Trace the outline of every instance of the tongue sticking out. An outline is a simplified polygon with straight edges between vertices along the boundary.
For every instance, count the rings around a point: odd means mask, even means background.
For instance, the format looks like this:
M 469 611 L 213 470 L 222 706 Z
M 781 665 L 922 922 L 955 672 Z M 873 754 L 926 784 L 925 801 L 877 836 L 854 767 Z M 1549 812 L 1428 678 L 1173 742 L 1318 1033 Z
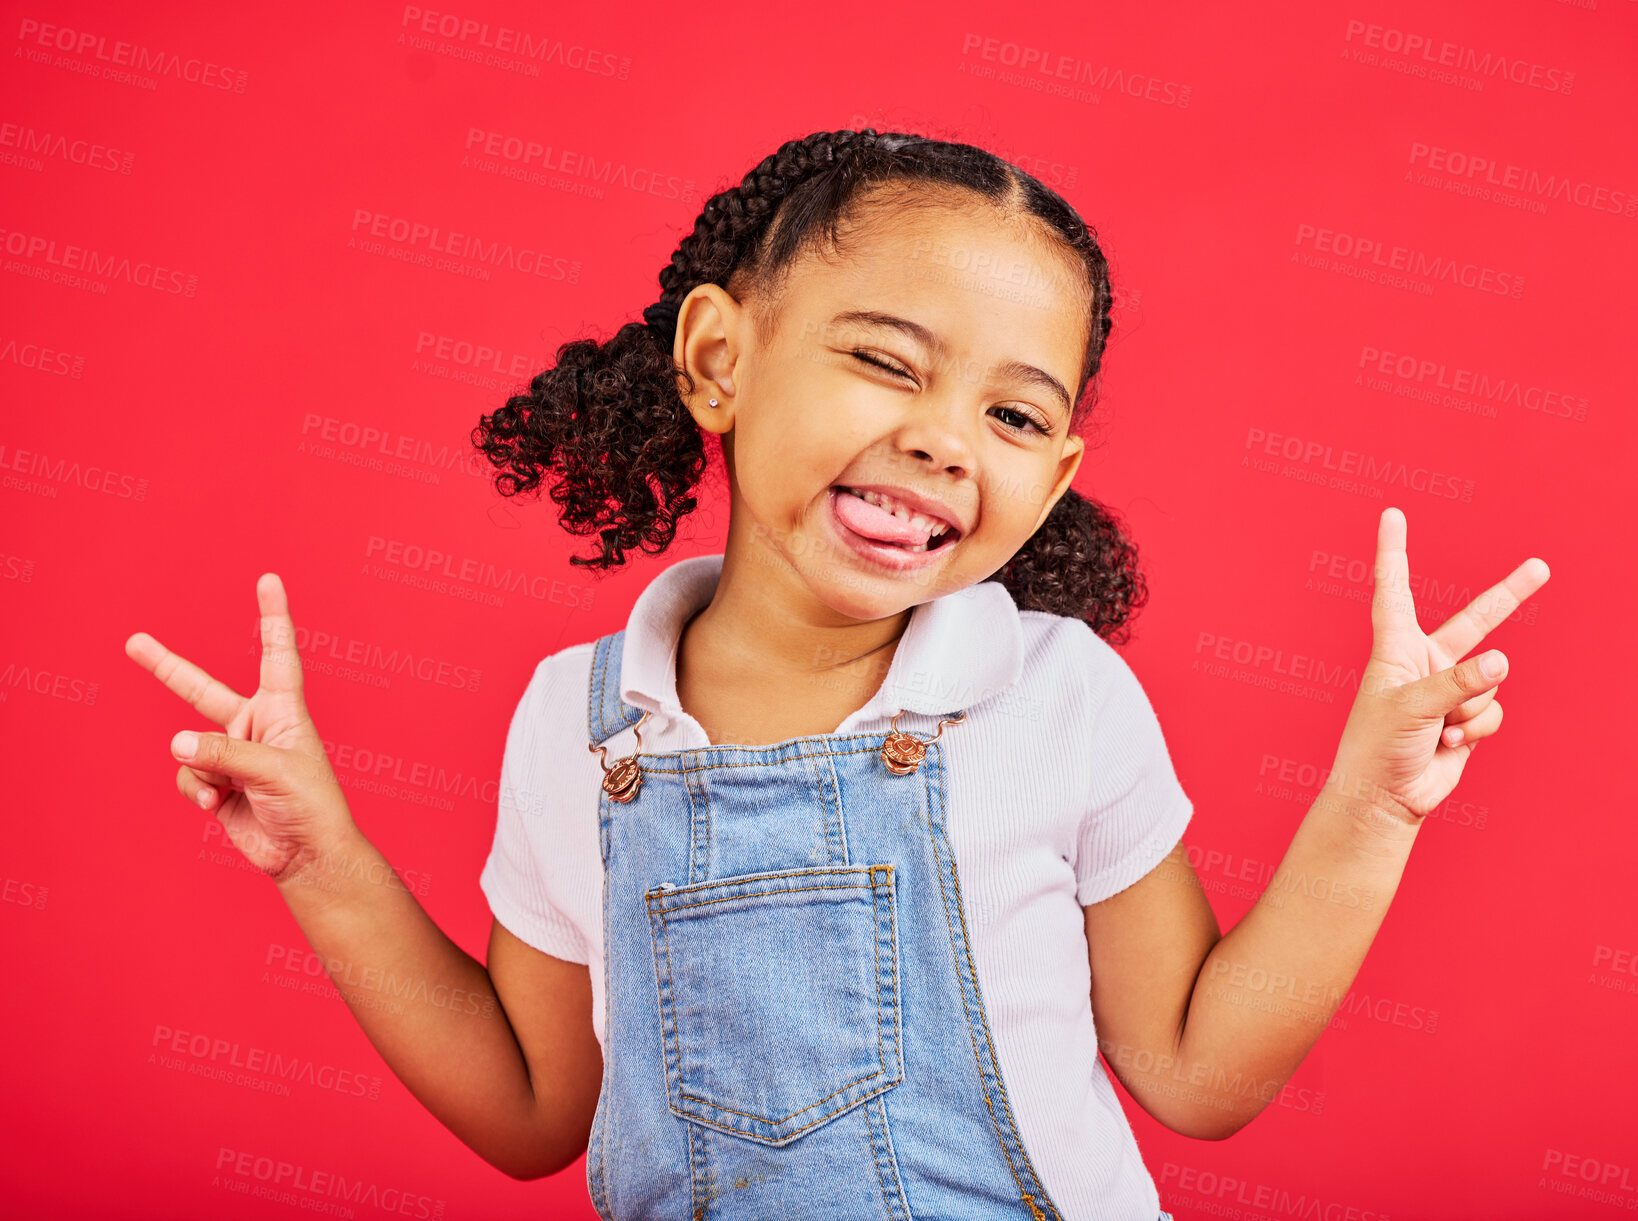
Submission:
M 865 537 L 879 541 L 912 546 L 927 543 L 930 535 L 881 508 L 839 488 L 834 495 L 836 515 L 848 528 Z

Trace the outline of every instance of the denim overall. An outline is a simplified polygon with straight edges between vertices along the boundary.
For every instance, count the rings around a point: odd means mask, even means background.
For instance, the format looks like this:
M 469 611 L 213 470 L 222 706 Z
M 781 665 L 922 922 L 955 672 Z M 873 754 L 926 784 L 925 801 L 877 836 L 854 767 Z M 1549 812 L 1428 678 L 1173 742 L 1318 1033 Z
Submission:
M 933 742 L 916 772 L 895 776 L 881 760 L 883 732 L 796 738 L 766 747 L 717 746 L 637 756 L 643 778 L 627 804 L 599 792 L 599 835 L 604 868 L 605 1067 L 586 1157 L 590 1200 L 604 1221 L 646 1218 L 739 1221 L 804 1218 L 1062 1221 L 1020 1142 L 979 991 L 945 819 L 947 771 L 942 742 Z M 620 697 L 623 630 L 596 642 L 587 701 L 591 743 L 600 746 L 638 721 L 643 712 Z M 610 761 L 632 753 L 630 736 L 606 753 Z

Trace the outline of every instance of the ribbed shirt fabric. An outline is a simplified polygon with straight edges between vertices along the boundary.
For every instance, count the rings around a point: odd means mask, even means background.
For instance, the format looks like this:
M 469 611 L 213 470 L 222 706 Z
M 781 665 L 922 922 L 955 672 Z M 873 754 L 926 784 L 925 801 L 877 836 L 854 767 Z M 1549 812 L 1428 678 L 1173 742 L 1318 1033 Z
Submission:
M 916 606 L 879 690 L 833 732 L 888 732 L 891 715 L 905 708 L 898 727 L 930 738 L 940 717 L 966 710 L 966 722 L 943 730 L 948 770 L 948 826 L 980 988 L 1004 1083 L 1026 1151 L 1066 1221 L 1155 1221 L 1159 1198 L 1097 1047 L 1083 910 L 1144 877 L 1178 843 L 1194 809 L 1175 774 L 1157 717 L 1138 680 L 1121 656 L 1082 620 L 1018 609 L 1003 585 L 984 582 Z M 589 965 L 595 1034 L 602 1044 L 605 1026 L 598 801 L 602 775 L 598 757 L 587 750 L 587 688 L 593 643 L 564 648 L 540 661 L 512 717 L 503 760 L 496 834 L 479 882 L 496 920 L 525 943 L 555 957 Z M 704 729 L 677 702 L 676 655 L 683 624 L 712 598 L 724 557 L 715 554 L 677 561 L 653 578 L 632 607 L 622 651 L 622 698 L 652 713 L 642 730 L 645 754 L 712 746 Z M 607 740 L 610 760 L 633 753 L 629 728 Z

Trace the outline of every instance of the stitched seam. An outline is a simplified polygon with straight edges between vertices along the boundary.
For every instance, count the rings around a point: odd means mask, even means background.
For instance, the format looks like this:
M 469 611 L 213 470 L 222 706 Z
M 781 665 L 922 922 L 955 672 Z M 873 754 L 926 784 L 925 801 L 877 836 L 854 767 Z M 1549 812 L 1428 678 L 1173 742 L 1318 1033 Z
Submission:
M 823 781 L 820 775 L 818 762 L 813 756 L 804 755 L 802 760 L 807 766 L 806 782 L 809 789 L 816 794 L 817 805 L 820 817 L 819 833 L 824 849 L 827 864 L 836 864 L 833 846 L 833 824 L 830 815 L 830 807 Z
M 591 741 L 595 742 L 598 737 L 598 718 L 596 718 L 596 695 L 601 684 L 597 674 L 603 664 L 603 639 L 599 638 L 595 651 L 591 652 L 591 682 L 586 683 L 586 733 L 591 734 Z
M 698 1185 L 699 1171 L 694 1144 L 694 1132 L 685 1130 L 686 1153 L 690 1182 L 690 1197 L 689 1214 L 693 1221 L 700 1221 L 702 1214 L 699 1199 Z
M 887 1069 L 885 1051 L 882 1042 L 882 1004 L 880 970 L 881 913 L 874 883 L 874 876 L 877 871 L 873 869 L 871 873 L 872 881 L 872 938 L 874 965 L 873 980 L 877 989 L 877 1002 L 876 1023 L 878 1031 L 878 1071 L 885 1073 Z
M 879 1186 L 887 1213 L 891 1219 L 895 1212 L 889 1193 L 882 1158 L 882 1151 L 877 1139 L 877 1130 L 868 1102 L 863 1109 Z
M 715 829 L 713 825 L 712 806 L 713 797 L 708 780 L 702 779 L 697 783 L 691 780 L 685 780 L 685 788 L 689 790 L 691 805 L 696 796 L 703 810 L 704 834 L 704 842 L 702 846 L 702 857 L 699 863 L 701 880 L 709 880 L 712 844 Z
M 782 878 L 794 878 L 816 874 L 836 874 L 867 873 L 880 865 L 830 865 L 774 871 L 764 871 L 737 879 L 719 878 L 665 890 L 655 887 L 644 892 L 645 898 L 651 899 L 667 895 L 678 896 L 692 891 L 714 886 L 748 884 L 747 879 L 754 878 L 760 882 L 775 876 Z M 862 888 L 874 883 L 867 882 L 853 884 Z
M 851 749 L 804 752 L 789 759 L 775 761 L 767 759 L 732 762 L 707 763 L 677 768 L 645 765 L 643 770 L 684 775 L 711 770 L 750 767 L 768 767 L 802 758 L 835 757 L 862 754 L 877 754 L 881 748 L 880 740 L 873 739 L 869 744 Z M 663 760 L 677 756 L 657 753 L 642 753 L 633 757 Z M 753 748 L 712 747 L 707 749 L 751 749 Z M 682 753 L 692 753 L 699 748 L 692 748 Z M 818 741 L 821 739 L 802 739 L 801 741 Z
M 889 934 L 893 944 L 893 952 L 891 959 L 893 978 L 895 1041 L 896 1050 L 900 1061 L 900 1080 L 903 1074 L 903 1049 L 901 1019 L 902 997 L 898 972 L 899 957 L 897 944 L 896 911 L 896 896 L 890 888 L 889 893 Z
M 903 1073 L 903 1041 L 901 1019 L 902 997 L 898 968 L 900 958 L 897 934 L 896 907 L 896 891 L 889 890 L 889 932 L 893 947 L 892 961 L 893 973 L 895 1040 L 900 1061 L 901 1081 Z M 881 1111 L 883 1137 L 887 1158 L 892 1171 L 900 1209 L 905 1221 L 910 1221 L 909 1203 L 904 1195 L 904 1191 L 891 1141 L 887 1114 L 884 1101 Z
M 835 832 L 840 841 L 841 863 L 851 863 L 851 843 L 841 802 L 839 778 L 837 777 L 833 758 L 827 758 L 825 769 L 827 777 L 823 783 L 825 792 L 829 795 L 830 810 L 826 817 L 834 817 Z
M 603 971 L 605 978 L 605 1044 L 614 1042 L 608 1036 L 611 1025 L 609 1000 L 610 994 L 608 885 L 606 855 L 605 851 L 602 903 L 604 936 L 602 949 Z M 605 1110 L 598 1136 L 598 1165 L 597 1202 L 600 1214 L 607 1218 L 606 1131 L 608 1116 Z M 607 1054 L 604 1088 L 606 1090 L 613 1060 L 612 1047 Z M 609 800 L 604 792 L 599 799 L 601 820 L 601 807 Z M 607 1100 L 611 1110 L 615 1102 L 610 1089 Z
M 907 1206 L 893 1153 L 884 1102 L 879 1104 L 880 1116 L 874 1115 L 871 1103 L 867 1102 L 864 1107 L 865 1121 L 870 1135 L 873 1155 L 889 1221 L 908 1220 Z
M 609 673 L 611 668 L 610 661 L 614 646 L 614 637 L 612 634 L 603 638 L 603 654 L 599 670 L 599 675 L 596 732 L 596 740 L 600 742 L 613 735 L 607 732 L 608 727 L 606 715 L 607 703 L 607 685 Z
M 688 876 L 690 883 L 694 881 L 697 872 L 696 855 L 698 840 L 697 824 L 699 815 L 694 798 L 694 785 L 685 782 L 684 789 L 689 811 L 689 853 Z
M 737 1115 L 776 1127 L 784 1125 L 796 1117 L 806 1113 L 853 1087 L 885 1076 L 883 1070 L 879 1070 L 848 1083 L 806 1107 L 778 1119 L 773 1119 L 718 1104 L 706 1099 L 684 1093 L 680 1095 L 683 1099 L 696 1102 L 715 1111 Z M 798 1131 L 829 1118 L 828 1114 L 821 1117 Z M 848 1106 L 856 1105 L 858 1100 Z
M 847 890 L 862 891 L 870 889 L 868 884 L 846 883 L 841 885 L 798 887 L 775 890 L 750 892 L 685 904 L 679 904 L 667 907 L 655 907 L 650 909 L 661 914 L 735 900 L 825 890 Z
M 881 1094 L 893 1087 L 895 1083 L 891 1082 L 861 1096 L 847 1107 L 816 1119 L 780 1137 L 780 1143 L 788 1143 L 790 1138 L 835 1118 L 847 1110 Z M 713 1120 L 707 1117 L 681 1111 L 675 1107 L 671 1107 L 674 1112 L 690 1121 L 713 1127 L 737 1136 L 768 1141 L 769 1138 L 759 1138 L 754 1134 Z M 741 1114 L 745 1113 L 718 1107 L 691 1096 L 683 1095 L 689 1099 L 728 1113 Z M 872 1078 L 868 1077 L 860 1080 L 867 1081 Z M 748 1118 L 761 1119 L 755 1115 Z
M 819 774 L 817 762 L 812 756 L 804 756 L 802 762 L 806 765 L 807 771 L 804 779 L 809 790 L 816 794 L 816 802 L 819 815 L 819 836 L 823 846 L 827 865 L 835 862 L 832 846 L 832 830 L 827 801 Z
M 611 736 L 608 714 L 608 696 L 607 691 L 609 679 L 615 663 L 615 643 L 611 636 L 606 647 L 602 666 L 600 672 L 600 679 L 598 713 L 598 730 L 601 740 Z
M 712 817 L 712 796 L 709 789 L 709 784 L 700 786 L 699 796 L 704 812 L 705 839 L 703 846 L 703 858 L 700 864 L 702 877 L 709 880 L 712 843 L 714 829 Z
M 681 1091 L 680 1037 L 676 1028 L 674 1009 L 667 1008 L 666 991 L 674 992 L 669 953 L 668 927 L 662 916 L 660 920 L 660 938 L 664 943 L 666 960 L 665 977 L 665 988 L 661 987 L 657 978 L 657 998 L 661 1020 L 663 1045 L 670 1050 L 662 1062 L 662 1088 L 670 1101 L 672 1062 L 674 1058 L 679 1095 Z M 659 976 L 659 953 L 657 945 L 655 951 L 656 976 Z
M 691 1170 L 692 1219 L 702 1221 L 707 1217 L 711 1201 L 709 1191 L 709 1176 L 706 1164 L 706 1151 L 703 1132 L 697 1134 L 693 1127 L 685 1125 Z
M 873 896 L 884 892 L 886 900 L 886 922 L 877 913 L 876 952 L 878 991 L 880 995 L 880 945 L 884 930 L 889 940 L 890 960 L 892 971 L 892 1003 L 895 1032 L 895 1055 L 899 1069 L 898 1081 L 903 1081 L 903 1052 L 900 1019 L 901 1000 L 897 973 L 898 959 L 896 941 L 896 896 L 893 886 L 894 873 L 890 865 L 878 869 L 887 876 L 879 891 L 873 884 Z M 908 1213 L 908 1204 L 903 1198 L 903 1190 L 892 1153 L 884 1105 L 881 1115 L 881 1150 L 877 1155 L 877 1173 L 890 1219 Z M 876 1130 L 868 1101 L 865 1105 L 865 1119 L 875 1150 Z M 898 1202 L 889 1193 L 884 1167 L 891 1175 Z M 880 1048 L 883 1019 L 878 1003 L 878 1042 Z M 878 867 L 873 867 L 870 874 L 874 885 Z M 882 1057 L 885 1066 L 885 1052 Z
M 608 931 L 609 924 L 606 849 L 603 885 L 603 911 L 604 933 L 603 955 L 605 982 L 605 1043 L 609 1042 L 607 1036 L 609 1024 L 608 1002 L 609 994 L 609 954 Z M 606 1191 L 606 1133 L 600 1133 L 598 1150 L 599 1158 L 598 1164 L 599 1194 L 603 1213 L 607 1212 Z M 599 798 L 600 806 L 607 796 L 603 792 Z M 613 1100 L 611 1091 L 609 1101 L 612 1108 Z M 603 1118 L 606 1126 L 607 1115 Z M 612 1054 L 609 1058 L 612 1063 Z

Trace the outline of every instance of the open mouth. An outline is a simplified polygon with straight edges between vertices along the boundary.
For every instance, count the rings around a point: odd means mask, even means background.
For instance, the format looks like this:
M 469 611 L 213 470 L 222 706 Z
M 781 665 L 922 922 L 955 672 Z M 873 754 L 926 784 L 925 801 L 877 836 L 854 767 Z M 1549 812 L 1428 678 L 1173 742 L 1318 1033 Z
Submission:
M 950 545 L 958 539 L 961 531 L 944 520 L 918 513 L 891 497 L 874 491 L 863 491 L 836 484 L 835 514 L 847 528 L 872 542 L 910 552 L 926 552 Z

